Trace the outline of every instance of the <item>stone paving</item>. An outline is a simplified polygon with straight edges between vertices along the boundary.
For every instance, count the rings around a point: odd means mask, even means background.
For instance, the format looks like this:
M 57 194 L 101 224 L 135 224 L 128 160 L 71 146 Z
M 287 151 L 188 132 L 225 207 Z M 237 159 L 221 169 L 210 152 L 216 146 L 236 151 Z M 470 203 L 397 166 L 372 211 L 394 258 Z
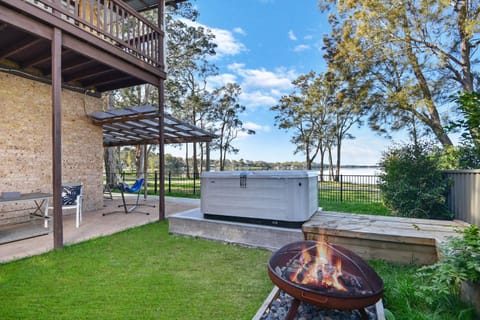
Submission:
M 101 210 L 88 212 L 83 212 L 83 221 L 79 228 L 75 228 L 75 215 L 73 214 L 63 216 L 64 221 L 63 236 L 65 244 L 71 244 L 80 242 L 97 237 L 109 235 L 134 227 L 150 223 L 158 220 L 159 214 L 158 207 L 159 197 L 148 197 L 147 200 L 141 199 L 139 203 L 152 204 L 156 205 L 155 208 L 144 206 L 138 207 L 138 211 L 149 212 L 149 215 L 134 212 L 126 214 L 120 210 L 124 209 L 117 206 L 122 203 L 120 196 L 114 195 L 113 200 L 104 200 L 104 206 Z M 47 235 L 41 236 L 13 242 L 0 245 L 0 263 L 2 263 L 22 258 L 47 252 L 53 249 L 53 233 L 51 232 Z M 166 201 L 166 216 L 200 207 L 200 199 L 171 198 L 167 196 Z M 119 213 L 111 214 L 104 216 L 101 214 L 106 213 L 119 210 Z M 136 199 L 130 198 L 131 201 Z

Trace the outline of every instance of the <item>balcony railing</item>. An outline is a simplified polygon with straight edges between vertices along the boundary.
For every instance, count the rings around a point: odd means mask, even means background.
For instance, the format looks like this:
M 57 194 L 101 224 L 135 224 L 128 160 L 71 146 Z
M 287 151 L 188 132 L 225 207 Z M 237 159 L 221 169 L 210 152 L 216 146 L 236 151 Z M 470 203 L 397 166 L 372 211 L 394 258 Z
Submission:
M 163 64 L 159 51 L 162 39 L 162 32 L 158 27 L 121 1 L 115 0 L 22 0 L 28 3 L 35 6 L 80 28 L 111 44 L 120 48 L 125 52 L 155 67 L 161 67 Z

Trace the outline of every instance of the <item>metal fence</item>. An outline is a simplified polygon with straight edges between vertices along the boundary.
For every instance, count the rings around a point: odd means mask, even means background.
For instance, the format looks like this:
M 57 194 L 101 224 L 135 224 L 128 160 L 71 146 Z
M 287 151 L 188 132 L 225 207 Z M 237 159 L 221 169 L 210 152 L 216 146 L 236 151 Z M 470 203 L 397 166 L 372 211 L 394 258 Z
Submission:
M 445 173 L 450 181 L 450 188 L 447 199 L 447 204 L 450 211 L 454 214 L 455 218 L 472 224 L 480 225 L 480 170 L 447 170 Z
M 378 187 L 379 179 L 378 175 L 340 175 L 337 180 L 334 176 L 323 175 L 323 181 L 318 181 L 318 192 L 320 201 L 337 202 L 372 203 L 381 202 L 381 195 Z M 194 195 L 200 195 L 201 185 L 201 180 L 199 175 L 169 172 L 165 175 L 165 191 L 167 195 L 185 195 L 189 196 Z M 157 195 L 159 191 L 159 173 L 156 171 L 147 175 L 147 181 L 149 192 Z M 122 179 L 128 183 L 133 183 L 136 175 L 132 172 L 123 172 Z
M 174 173 L 170 171 L 166 174 L 164 182 L 165 184 L 165 191 L 166 195 L 183 195 L 187 196 L 196 195 L 200 195 L 200 178 L 198 174 L 192 174 L 188 175 L 184 173 Z M 146 175 L 147 186 L 150 194 L 159 194 L 159 175 L 158 171 L 155 171 Z M 135 172 L 125 171 L 121 173 L 122 180 L 129 184 L 134 183 L 136 175 Z
M 318 182 L 318 187 L 319 201 L 324 202 L 378 203 L 382 201 L 381 192 L 379 186 L 380 179 L 378 175 L 341 175 L 337 178 L 332 176 L 324 175 L 323 180 Z M 447 202 L 449 210 L 455 215 L 455 218 L 474 224 L 480 225 L 480 170 L 450 170 L 444 172 L 451 182 L 451 186 L 448 195 Z M 199 175 L 168 172 L 165 178 L 165 189 L 166 195 L 194 196 L 200 195 L 201 181 Z M 147 180 L 149 193 L 158 194 L 159 190 L 159 173 L 156 171 L 147 176 Z M 122 175 L 124 181 L 131 184 L 135 179 L 135 174 L 124 172 Z
M 343 202 L 366 203 L 372 203 L 381 202 L 381 193 L 378 186 L 379 182 L 379 176 L 375 175 L 339 175 L 338 177 L 328 176 L 324 176 L 323 181 L 319 181 L 318 189 L 319 191 L 319 199 L 323 202 L 327 201 L 332 202 Z

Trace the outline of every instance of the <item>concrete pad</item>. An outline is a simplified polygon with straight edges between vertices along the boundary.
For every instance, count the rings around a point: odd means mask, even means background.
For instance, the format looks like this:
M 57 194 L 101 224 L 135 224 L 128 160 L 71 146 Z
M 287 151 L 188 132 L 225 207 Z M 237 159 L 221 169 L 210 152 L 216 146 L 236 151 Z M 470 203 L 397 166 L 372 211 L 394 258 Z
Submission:
M 169 224 L 169 232 L 173 234 L 202 238 L 217 241 L 252 247 L 260 248 L 275 251 L 287 244 L 296 241 L 303 240 L 303 234 L 301 229 L 293 229 L 244 223 L 233 222 L 208 219 L 204 219 L 202 214 L 199 208 L 186 211 L 168 216 Z
M 104 200 L 104 207 L 98 210 L 83 213 L 83 220 L 79 228 L 75 228 L 75 214 L 63 215 L 63 239 L 65 245 L 77 243 L 101 236 L 107 236 L 131 228 L 159 221 L 159 211 L 158 207 L 159 201 L 159 196 L 150 196 L 146 199 L 141 199 L 139 204 L 154 205 L 157 207 L 142 206 L 137 210 L 150 213 L 148 215 L 136 212 L 125 214 L 119 206 L 122 204 L 121 197 L 117 194 L 113 194 L 113 200 Z M 31 256 L 41 254 L 53 250 L 53 232 L 50 230 L 49 234 L 7 243 L 0 245 L 0 263 L 3 263 Z M 185 211 L 200 206 L 199 199 L 194 199 L 174 198 L 168 197 L 165 202 L 166 216 L 171 214 Z M 131 202 L 136 200 L 136 195 L 126 195 L 127 201 Z M 103 216 L 104 213 L 109 213 L 114 211 L 119 213 Z

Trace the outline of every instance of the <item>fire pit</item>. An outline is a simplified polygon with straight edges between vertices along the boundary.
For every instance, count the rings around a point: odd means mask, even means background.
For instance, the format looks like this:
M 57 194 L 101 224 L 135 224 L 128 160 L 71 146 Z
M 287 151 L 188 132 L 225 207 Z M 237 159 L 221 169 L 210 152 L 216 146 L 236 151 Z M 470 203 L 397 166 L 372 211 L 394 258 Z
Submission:
M 273 254 L 268 265 L 268 274 L 274 284 L 294 298 L 287 319 L 293 319 L 301 301 L 327 308 L 345 310 L 358 309 L 363 317 L 367 317 L 364 308 L 376 303 L 383 296 L 383 281 L 371 267 L 360 257 L 347 249 L 340 246 L 324 242 L 310 241 L 300 241 L 286 245 Z

